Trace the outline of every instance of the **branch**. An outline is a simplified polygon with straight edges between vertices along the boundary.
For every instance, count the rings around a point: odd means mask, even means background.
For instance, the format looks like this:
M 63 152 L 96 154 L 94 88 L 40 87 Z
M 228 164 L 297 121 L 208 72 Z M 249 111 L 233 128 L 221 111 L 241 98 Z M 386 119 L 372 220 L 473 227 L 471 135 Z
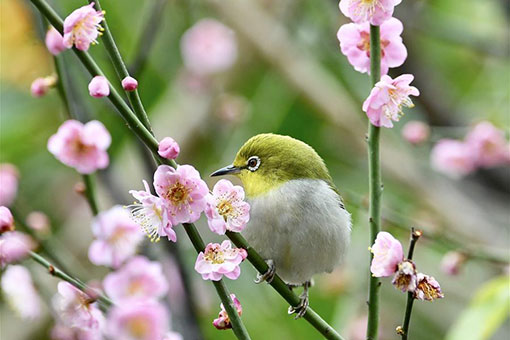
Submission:
M 373 244 L 378 233 L 381 229 L 381 205 L 382 187 L 380 161 L 379 147 L 380 141 L 380 127 L 375 126 L 369 122 L 368 125 L 368 156 L 369 178 L 369 207 L 370 245 Z M 367 336 L 367 340 L 376 340 L 378 336 L 379 310 L 379 301 L 380 279 L 369 273 L 370 277 L 369 282 L 368 313 Z M 380 45 L 380 33 L 379 26 L 370 25 L 370 46 L 371 66 L 370 70 L 372 87 L 380 80 L 380 58 L 381 54 Z M 372 261 L 373 253 L 369 259 Z

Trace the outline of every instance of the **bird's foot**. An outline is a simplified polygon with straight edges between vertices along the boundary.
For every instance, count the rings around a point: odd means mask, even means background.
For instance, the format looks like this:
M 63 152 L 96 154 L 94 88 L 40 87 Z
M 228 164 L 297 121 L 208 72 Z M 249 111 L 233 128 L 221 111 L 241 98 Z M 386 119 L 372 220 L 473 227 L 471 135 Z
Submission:
M 276 272 L 276 268 L 273 260 L 270 259 L 265 261 L 269 267 L 268 270 L 264 273 L 262 274 L 258 273 L 256 278 L 254 281 L 257 285 L 265 281 L 270 284 L 274 278 Z
M 300 297 L 300 301 L 298 305 L 289 307 L 288 312 L 289 315 L 295 313 L 296 315 L 293 319 L 298 319 L 304 316 L 306 313 L 309 303 L 308 290 L 311 285 L 311 281 L 308 281 L 304 283 L 304 289 L 303 293 L 298 297 Z

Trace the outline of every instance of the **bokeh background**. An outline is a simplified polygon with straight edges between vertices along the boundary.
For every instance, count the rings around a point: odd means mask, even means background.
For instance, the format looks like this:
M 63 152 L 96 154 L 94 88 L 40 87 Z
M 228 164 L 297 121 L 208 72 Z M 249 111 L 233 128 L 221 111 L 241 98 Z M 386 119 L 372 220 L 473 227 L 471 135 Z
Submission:
M 349 21 L 340 14 L 336 0 L 206 0 L 127 0 L 103 2 L 108 22 L 123 55 L 140 83 L 139 90 L 158 138 L 170 135 L 181 144 L 180 163 L 194 164 L 211 187 L 216 180 L 207 176 L 214 170 L 230 163 L 244 141 L 257 133 L 270 132 L 289 135 L 309 143 L 324 159 L 354 219 L 351 248 L 344 266 L 331 274 L 318 275 L 311 293 L 311 306 L 348 339 L 363 339 L 368 277 L 367 168 L 365 141 L 366 121 L 360 106 L 370 90 L 369 76 L 355 72 L 341 53 L 335 36 L 339 26 Z M 403 39 L 410 55 L 404 65 L 389 74 L 413 73 L 421 95 L 395 128 L 383 130 L 382 155 L 384 190 L 383 212 L 384 228 L 398 237 L 407 248 L 410 226 L 423 229 L 425 236 L 416 246 L 415 261 L 421 270 L 436 277 L 442 286 L 446 298 L 432 303 L 415 302 L 411 327 L 411 339 L 508 339 L 510 333 L 508 268 L 510 237 L 510 171 L 508 167 L 480 170 L 456 181 L 435 172 L 430 168 L 430 149 L 439 138 L 462 138 L 473 124 L 487 119 L 508 134 L 510 121 L 509 2 L 505 0 L 409 0 L 396 7 L 395 16 L 404 23 Z M 1 89 L 0 162 L 15 164 L 20 174 L 19 191 L 14 207 L 21 217 L 35 210 L 44 212 L 51 218 L 52 245 L 63 261 L 85 280 L 100 280 L 107 271 L 91 264 L 86 255 L 92 237 L 90 229 L 91 216 L 85 201 L 72 189 L 81 177 L 72 169 L 61 164 L 47 151 L 46 144 L 66 115 L 56 90 L 39 99 L 30 96 L 31 80 L 52 73 L 53 62 L 41 39 L 47 28 L 28 0 L 1 0 Z M 109 102 L 89 97 L 87 87 L 90 78 L 72 52 L 64 53 L 73 109 L 81 120 L 101 119 L 112 135 L 111 166 L 96 176 L 100 209 L 132 202 L 127 190 L 141 188 L 142 178 L 151 181 L 150 160 Z M 162 241 L 155 245 L 146 243 L 141 251 L 163 262 L 173 288 L 167 300 L 172 312 L 172 327 L 189 339 L 235 339 L 231 331 L 218 331 L 211 326 L 220 304 L 211 284 L 203 281 L 193 269 L 196 254 L 183 231 L 178 228 L 178 244 Z M 243 303 L 243 319 L 253 339 L 320 339 L 316 331 L 303 320 L 295 321 L 286 314 L 287 303 L 268 286 L 252 284 L 256 273 L 248 262 L 243 264 L 241 279 L 226 282 Z M 227 71 L 206 79 L 193 77 L 183 65 L 180 48 L 181 35 L 196 22 L 205 17 L 215 18 L 235 30 L 239 53 L 236 63 Z M 2 340 L 48 339 L 53 320 L 48 303 L 43 318 L 28 322 L 16 317 L 3 300 L 0 309 Z M 402 321 L 406 296 L 393 288 L 389 279 L 383 279 L 381 302 L 381 339 L 396 339 L 395 329 Z M 431 141 L 415 148 L 400 137 L 401 125 L 410 120 L 420 120 L 431 124 Z M 471 256 L 457 276 L 448 276 L 439 269 L 444 253 L 459 249 Z M 46 303 L 54 293 L 57 281 L 34 264 L 26 261 Z M 115 75 L 101 42 L 90 50 L 108 75 Z M 82 0 L 53 0 L 62 17 L 83 4 Z M 197 224 L 205 240 L 217 240 L 203 218 Z M 185 264 L 180 271 L 175 263 Z

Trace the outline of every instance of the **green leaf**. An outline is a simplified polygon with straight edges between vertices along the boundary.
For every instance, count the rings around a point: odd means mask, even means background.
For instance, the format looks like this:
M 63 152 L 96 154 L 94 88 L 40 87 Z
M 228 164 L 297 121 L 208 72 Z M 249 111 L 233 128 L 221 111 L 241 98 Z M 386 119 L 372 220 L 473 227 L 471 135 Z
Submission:
M 450 329 L 445 340 L 462 340 L 467 339 L 478 340 L 489 339 L 493 334 L 510 314 L 510 276 L 502 276 L 489 281 L 480 287 L 466 310 L 464 310 L 460 316 Z

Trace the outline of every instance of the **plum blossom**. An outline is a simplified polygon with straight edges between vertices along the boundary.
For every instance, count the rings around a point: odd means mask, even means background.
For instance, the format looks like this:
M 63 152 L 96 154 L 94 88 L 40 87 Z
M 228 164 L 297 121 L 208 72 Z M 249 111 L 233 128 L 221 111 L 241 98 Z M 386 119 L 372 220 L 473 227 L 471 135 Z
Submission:
M 440 266 L 441 271 L 449 275 L 453 276 L 458 275 L 460 271 L 462 266 L 467 259 L 466 255 L 456 251 L 450 251 L 444 255 L 441 261 Z
M 137 89 L 138 85 L 138 83 L 136 79 L 130 76 L 128 76 L 124 78 L 121 83 L 124 90 L 127 91 L 133 91 Z
M 127 210 L 119 206 L 116 206 L 97 215 L 92 225 L 92 231 L 95 239 L 90 246 L 88 254 L 90 261 L 96 265 L 103 265 L 117 268 L 126 260 L 135 254 L 138 246 L 143 239 L 143 234 L 140 230 L 138 225 L 132 220 Z
M 176 159 L 180 152 L 180 147 L 179 145 L 173 138 L 169 137 L 165 137 L 159 142 L 158 149 L 158 154 L 162 157 L 168 159 Z
M 93 77 L 88 86 L 90 96 L 94 97 L 95 98 L 103 98 L 101 97 L 109 96 L 110 92 L 110 89 L 108 81 L 104 76 L 99 75 L 94 77 Z
M 31 87 L 31 93 L 33 97 L 41 97 L 45 95 L 49 90 L 51 88 L 55 86 L 56 84 L 57 78 L 54 76 L 46 76 L 48 77 L 43 77 L 37 78 L 32 82 Z
M 28 227 L 35 231 L 42 233 L 48 233 L 50 230 L 50 223 L 49 219 L 47 215 L 39 211 L 34 211 L 30 213 L 29 213 L 26 219 L 26 223 Z
M 59 128 L 57 133 L 50 137 L 48 141 L 48 150 L 59 160 L 66 165 L 75 168 L 79 173 L 86 174 L 90 174 L 98 169 L 102 169 L 107 167 L 109 163 L 109 158 L 106 151 L 110 145 L 111 141 L 111 137 L 108 131 L 101 122 L 94 120 L 84 124 L 76 120 L 66 120 Z
M 417 286 L 415 292 L 414 290 L 414 295 L 416 299 L 421 300 L 434 301 L 432 300 L 440 299 L 444 297 L 444 295 L 439 284 L 435 279 L 435 278 L 422 273 L 417 273 Z
M 41 300 L 35 288 L 29 271 L 25 267 L 18 265 L 12 265 L 7 267 L 1 278 L 1 286 L 4 293 L 5 299 L 14 310 L 24 319 L 35 319 L 39 317 L 41 313 Z
M 216 183 L 211 194 L 207 195 L 207 205 L 205 211 L 208 221 L 209 228 L 214 232 L 221 235 L 225 234 L 226 230 L 237 232 L 241 232 L 245 227 L 249 219 L 250 205 L 244 201 L 245 196 L 243 188 L 239 186 L 235 186 L 228 180 L 222 179 Z
M 46 34 L 45 41 L 46 46 L 50 53 L 56 56 L 68 48 L 63 44 L 63 38 L 61 34 L 52 26 L 50 26 Z
M 347 57 L 350 63 L 358 72 L 365 73 L 370 73 L 370 26 L 368 22 L 358 24 L 350 23 L 341 26 L 337 34 L 342 53 Z M 387 74 L 390 67 L 392 68 L 401 66 L 407 57 L 407 50 L 402 41 L 401 34 L 403 30 L 403 25 L 397 18 L 391 18 L 384 22 L 380 27 L 381 63 L 381 75 Z
M 473 157 L 477 166 L 487 168 L 506 164 L 510 164 L 510 147 L 507 142 L 503 131 L 497 128 L 489 122 L 485 121 L 477 124 L 467 135 L 464 141 L 473 154 Z
M 181 39 L 181 52 L 184 64 L 191 71 L 200 75 L 208 75 L 224 71 L 231 67 L 235 62 L 237 58 L 237 44 L 234 32 L 223 24 L 213 19 L 202 19 L 184 33 Z
M 104 339 L 100 330 L 92 329 L 82 329 L 74 327 L 73 328 L 62 324 L 58 323 L 51 329 L 51 339 L 54 340 L 102 340 Z
M 200 215 L 204 210 L 206 205 L 206 196 L 209 190 L 205 182 L 201 179 L 198 171 L 190 165 L 180 165 L 175 169 L 167 165 L 160 165 L 157 169 L 154 175 L 154 185 L 156 192 L 164 201 L 169 213 L 169 217 L 172 225 L 176 225 L 180 223 L 192 223 L 199 219 Z
M 227 239 L 220 244 L 216 243 L 209 243 L 206 247 L 204 251 L 199 253 L 195 265 L 195 270 L 200 274 L 204 280 L 208 280 L 219 281 L 224 276 L 230 279 L 234 280 L 238 278 L 240 274 L 240 264 L 247 256 L 246 250 L 242 248 L 232 248 L 232 244 Z
M 417 283 L 416 276 L 416 267 L 414 263 L 410 260 L 406 260 L 398 263 L 398 269 L 391 283 L 396 286 L 395 287 L 403 292 L 413 292 L 416 288 Z
M 457 179 L 474 171 L 476 166 L 472 151 L 468 145 L 464 142 L 450 139 L 442 139 L 432 149 L 430 157 L 432 168 L 453 178 Z
M 11 212 L 8 208 L 4 206 L 0 206 L 0 234 L 2 234 L 5 232 L 13 231 L 15 229 L 14 224 L 14 219 Z
M 171 331 L 172 332 L 167 332 L 162 340 L 183 340 L 183 336 L 179 333 Z
M 363 23 L 368 21 L 370 24 L 378 26 L 387 20 L 391 18 L 395 6 L 399 4 L 402 0 L 340 0 L 339 7 L 342 13 L 356 23 Z
M 417 121 L 408 121 L 404 126 L 402 130 L 402 135 L 405 140 L 412 144 L 417 145 L 422 143 L 426 141 L 429 137 L 430 133 L 430 129 L 429 125 L 423 122 Z
M 374 277 L 385 277 L 393 275 L 398 269 L 398 265 L 403 259 L 403 251 L 401 243 L 397 240 L 388 232 L 379 232 L 374 243 L 369 249 L 373 253 L 373 257 L 370 269 Z
M 161 305 L 153 301 L 131 301 L 131 302 L 114 306 L 110 311 L 108 315 L 107 329 L 107 333 L 111 339 L 134 340 L 161 340 L 165 335 L 168 330 L 168 323 L 167 310 Z
M 102 328 L 104 322 L 104 318 L 98 306 L 98 303 L 93 301 L 89 296 L 67 282 L 61 281 L 57 287 L 58 293 L 53 297 L 52 302 L 53 307 L 62 323 L 69 327 L 76 327 L 82 329 L 86 329 L 97 330 Z
M 149 187 L 146 181 L 144 179 L 143 183 L 146 191 L 141 191 L 131 190 L 129 193 L 138 201 L 129 206 L 132 219 L 138 224 L 150 239 L 152 243 L 159 241 L 160 237 L 168 237 L 169 240 L 176 242 L 177 236 L 172 227 L 169 216 L 169 211 L 161 198 L 151 194 Z
M 18 188 L 18 172 L 15 166 L 8 163 L 0 164 L 0 205 L 6 206 L 10 206 L 14 200 L 16 196 Z
M 90 3 L 75 10 L 68 16 L 65 19 L 63 27 L 64 32 L 63 41 L 64 45 L 68 48 L 72 48 L 73 45 L 79 50 L 85 51 L 89 49 L 90 44 L 94 44 L 97 43 L 97 37 L 101 34 L 102 28 L 100 24 L 104 19 L 104 11 L 96 11 L 94 8 L 94 3 Z
M 365 111 L 372 124 L 376 126 L 381 126 L 389 128 L 393 127 L 392 121 L 398 121 L 403 114 L 402 107 L 413 107 L 414 105 L 408 96 L 418 96 L 419 92 L 417 88 L 409 85 L 415 77 L 410 74 L 405 74 L 393 79 L 386 75 L 382 76 L 380 81 L 375 85 L 370 94 L 363 104 L 363 111 Z
M 11 231 L 3 233 L 0 237 L 0 264 L 2 269 L 8 264 L 19 261 L 27 257 L 31 251 L 36 248 L 36 243 L 31 237 L 24 233 L 16 231 Z
M 223 303 L 221 303 L 220 306 L 221 310 L 219 313 L 218 318 L 214 319 L 213 322 L 213 326 L 218 329 L 223 330 L 232 328 L 232 326 L 228 315 L 224 307 Z M 237 312 L 240 317 L 242 314 L 242 307 L 240 302 L 237 298 L 235 294 L 230 294 L 230 297 L 233 302 Z
M 107 275 L 103 282 L 103 286 L 106 293 L 114 302 L 124 301 L 130 299 L 140 299 L 147 300 L 161 298 L 168 290 L 168 283 L 162 271 L 161 263 L 153 262 L 142 256 L 135 256 L 128 261 L 118 270 Z

